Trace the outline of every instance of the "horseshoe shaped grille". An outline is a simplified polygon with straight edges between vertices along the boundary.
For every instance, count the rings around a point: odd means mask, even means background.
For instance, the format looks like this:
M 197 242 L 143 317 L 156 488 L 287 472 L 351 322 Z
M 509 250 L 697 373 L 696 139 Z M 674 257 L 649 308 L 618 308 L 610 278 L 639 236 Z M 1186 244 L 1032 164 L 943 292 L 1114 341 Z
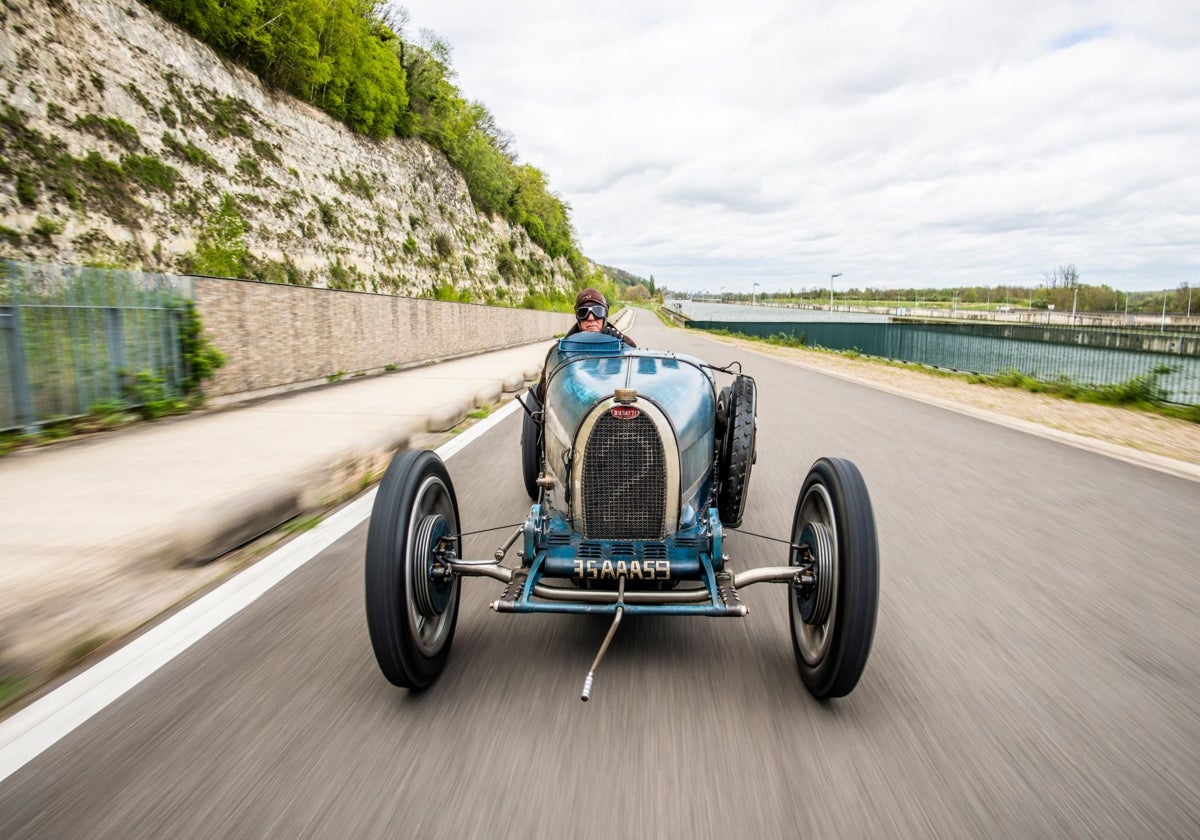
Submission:
M 632 419 L 619 419 L 606 412 L 596 423 L 585 447 L 581 489 L 584 517 L 585 537 L 591 539 L 648 540 L 662 539 L 666 488 L 666 468 L 664 447 L 654 423 L 644 413 Z

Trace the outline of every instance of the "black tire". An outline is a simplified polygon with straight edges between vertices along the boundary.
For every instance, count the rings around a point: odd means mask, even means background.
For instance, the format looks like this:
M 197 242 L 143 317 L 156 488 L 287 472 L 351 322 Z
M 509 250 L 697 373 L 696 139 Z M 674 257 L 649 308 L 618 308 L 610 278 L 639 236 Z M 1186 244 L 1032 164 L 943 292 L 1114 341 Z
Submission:
M 792 528 L 792 544 L 798 544 L 807 526 L 810 543 L 823 543 L 829 551 L 826 560 L 827 575 L 811 587 L 789 586 L 789 611 L 794 652 L 803 682 L 811 694 L 818 699 L 844 697 L 857 685 L 870 653 L 876 621 L 879 578 L 877 536 L 872 506 L 862 475 L 851 461 L 835 458 L 821 458 L 810 469 L 799 496 Z M 790 559 L 791 565 L 800 565 L 803 557 L 794 547 Z M 828 587 L 822 594 L 817 588 L 823 584 Z M 821 551 L 815 546 L 813 560 Z
M 540 424 L 531 417 L 530 413 L 539 414 L 542 408 L 534 392 L 529 390 L 525 403 L 529 411 L 524 412 L 521 437 L 521 462 L 524 485 L 530 500 L 537 500 L 539 496 L 539 489 L 536 482 L 541 471 L 542 453 L 542 436 Z
M 455 631 L 460 593 L 459 578 L 435 579 L 430 575 L 432 552 L 418 542 L 434 529 L 442 533 L 459 534 L 458 507 L 451 480 L 443 462 L 434 452 L 410 449 L 396 455 L 380 483 L 370 519 L 365 562 L 365 594 L 368 629 L 377 662 L 386 679 L 398 686 L 415 689 L 427 688 L 439 676 L 446 663 Z
M 722 391 L 718 406 L 718 425 L 724 420 L 724 432 L 718 461 L 719 479 L 717 502 L 718 513 L 723 524 L 732 528 L 740 527 L 743 518 L 751 470 L 755 457 L 756 433 L 756 390 L 753 378 L 738 375 L 728 389 Z

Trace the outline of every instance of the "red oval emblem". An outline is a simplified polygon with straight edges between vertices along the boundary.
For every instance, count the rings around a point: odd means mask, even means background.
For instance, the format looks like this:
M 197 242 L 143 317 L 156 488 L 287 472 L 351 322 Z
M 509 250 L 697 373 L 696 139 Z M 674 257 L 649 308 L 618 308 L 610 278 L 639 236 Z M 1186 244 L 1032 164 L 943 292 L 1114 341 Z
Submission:
M 634 419 L 640 415 L 640 409 L 629 406 L 614 406 L 610 412 L 613 417 L 624 420 Z

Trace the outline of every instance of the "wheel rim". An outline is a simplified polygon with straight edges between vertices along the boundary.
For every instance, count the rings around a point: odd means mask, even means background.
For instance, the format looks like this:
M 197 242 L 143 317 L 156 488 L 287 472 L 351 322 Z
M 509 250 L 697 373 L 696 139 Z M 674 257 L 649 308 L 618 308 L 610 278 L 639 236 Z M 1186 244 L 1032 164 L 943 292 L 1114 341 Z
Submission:
M 447 607 L 453 591 L 453 579 L 445 575 L 437 576 L 434 564 L 437 549 L 442 539 L 450 535 L 452 531 L 445 519 L 439 514 L 429 514 L 422 519 L 418 527 L 414 545 L 414 564 L 416 572 L 413 576 L 413 586 L 416 605 L 421 615 L 430 616 L 441 614 Z
M 797 544 L 805 547 L 803 561 L 811 566 L 814 583 L 794 587 L 798 613 L 805 625 L 822 625 L 828 619 L 836 573 L 834 563 L 833 538 L 828 527 L 819 522 L 808 522 L 802 530 Z
M 422 655 L 433 656 L 438 653 L 452 629 L 456 610 L 457 577 L 449 584 L 433 580 L 432 548 L 436 545 L 437 532 L 454 533 L 458 531 L 453 501 L 445 484 L 438 476 L 429 476 L 421 484 L 415 496 L 407 528 L 405 594 L 410 635 Z M 436 609 L 439 603 L 444 607 L 440 610 Z
M 828 585 L 828 615 L 821 624 L 805 623 L 803 616 L 806 598 L 801 598 L 799 588 L 794 586 L 789 601 L 798 647 L 806 664 L 813 666 L 819 665 L 828 653 L 836 626 L 839 578 L 837 523 L 831 498 L 824 484 L 816 483 L 808 489 L 802 501 L 792 537 L 794 543 L 799 542 L 801 535 L 811 523 L 819 527 L 809 530 L 827 533 L 831 562 L 819 562 L 813 565 L 816 573 L 823 567 L 831 572 L 829 581 L 818 581 L 818 586 L 824 588 Z M 798 565 L 797 550 L 793 549 L 792 564 Z M 825 601 L 825 593 L 821 592 L 821 600 Z

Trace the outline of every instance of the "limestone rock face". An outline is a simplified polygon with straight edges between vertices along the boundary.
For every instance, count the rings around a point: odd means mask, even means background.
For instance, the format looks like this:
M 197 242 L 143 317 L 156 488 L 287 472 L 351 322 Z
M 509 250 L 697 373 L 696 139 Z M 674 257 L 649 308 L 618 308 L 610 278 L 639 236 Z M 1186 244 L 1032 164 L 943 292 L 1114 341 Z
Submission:
M 475 211 L 462 177 L 437 150 L 416 139 L 373 140 L 356 135 L 311 106 L 267 89 L 254 77 L 133 0 L 21 0 L 4 4 L 0 47 L 0 257 L 163 271 L 225 274 L 299 284 L 425 296 L 442 284 L 453 285 L 465 299 L 501 303 L 520 301 L 528 291 L 568 290 L 574 280 L 566 260 L 552 260 L 518 227 Z

